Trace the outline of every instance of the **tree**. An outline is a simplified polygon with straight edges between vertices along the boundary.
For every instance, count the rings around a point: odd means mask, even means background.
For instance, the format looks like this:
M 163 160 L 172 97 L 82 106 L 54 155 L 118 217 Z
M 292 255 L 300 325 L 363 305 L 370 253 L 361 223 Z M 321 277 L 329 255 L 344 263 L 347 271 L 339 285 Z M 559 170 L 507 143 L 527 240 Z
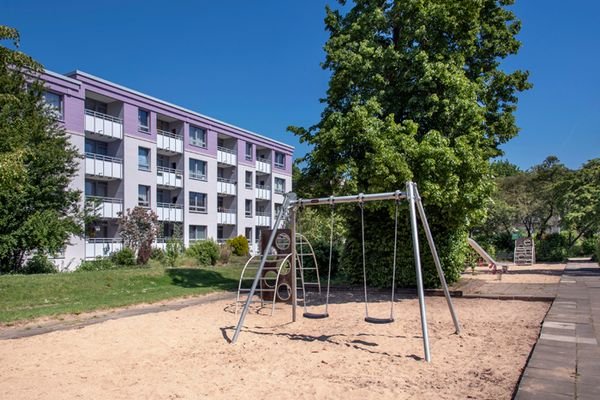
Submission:
M 62 249 L 72 234 L 81 234 L 82 228 L 78 217 L 80 192 L 68 187 L 77 170 L 78 152 L 69 142 L 67 133 L 57 120 L 56 115 L 43 101 L 44 84 L 39 78 L 43 70 L 41 65 L 28 56 L 17 50 L 19 45 L 19 34 L 15 29 L 0 25 L 0 40 L 12 41 L 12 48 L 0 46 L 0 272 L 19 272 L 22 268 L 26 257 L 34 252 L 41 254 L 55 253 Z
M 327 8 L 325 23 L 330 36 L 325 46 L 326 58 L 323 67 L 332 71 L 321 121 L 311 128 L 289 127 L 302 141 L 312 145 L 312 150 L 300 161 L 306 164 L 303 173 L 313 185 L 315 194 L 374 192 L 402 189 L 406 180 L 418 182 L 449 280 L 456 280 L 463 261 L 467 228 L 485 217 L 485 206 L 492 188 L 488 159 L 502 154 L 498 146 L 518 134 L 514 116 L 518 92 L 530 88 L 525 71 L 506 73 L 499 68 L 501 59 L 517 52 L 520 44 L 515 37 L 521 25 L 506 7 L 513 1 L 483 0 L 479 2 L 356 0 L 348 13 Z M 393 235 L 392 206 L 374 205 L 365 208 L 366 220 L 376 222 L 367 228 L 371 263 L 370 284 L 389 285 Z M 353 210 L 346 213 L 350 234 L 345 253 L 345 268 L 351 278 L 359 279 L 360 231 L 358 214 Z M 401 257 L 408 273 L 401 277 L 404 284 L 414 283 L 414 275 L 407 266 L 412 263 L 411 248 L 406 246 Z M 426 284 L 437 285 L 432 261 L 427 257 L 424 264 Z M 410 244 L 408 224 L 403 223 L 400 238 Z
M 146 264 L 150 258 L 152 250 L 151 246 L 156 237 L 158 230 L 158 215 L 153 211 L 143 207 L 135 207 L 133 209 L 127 209 L 125 214 L 120 217 L 120 235 L 123 240 L 124 245 L 132 249 L 137 255 L 137 260 L 138 264 Z
M 600 158 L 596 158 L 585 163 L 580 170 L 576 171 L 568 182 L 568 186 L 562 191 L 563 196 L 560 205 L 563 215 L 562 222 L 564 227 L 570 231 L 569 238 L 569 247 L 572 247 L 580 237 L 591 237 L 592 235 L 600 232 Z

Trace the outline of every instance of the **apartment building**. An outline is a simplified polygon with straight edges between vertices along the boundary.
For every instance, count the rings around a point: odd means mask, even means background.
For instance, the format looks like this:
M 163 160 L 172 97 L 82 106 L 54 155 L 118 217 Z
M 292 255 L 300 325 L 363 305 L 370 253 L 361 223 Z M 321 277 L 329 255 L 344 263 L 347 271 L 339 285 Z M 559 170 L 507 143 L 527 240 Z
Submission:
M 80 71 L 62 75 L 46 71 L 43 77 L 46 84 L 45 98 L 69 134 L 73 143 L 84 156 L 72 185 L 84 193 L 82 201 L 96 205 L 99 216 L 98 221 L 86 227 L 85 238 L 73 237 L 70 244 L 56 261 L 63 266 L 78 265 L 79 260 L 105 256 L 122 248 L 118 220 L 119 213 L 137 206 L 148 207 L 156 212 L 161 225 L 155 246 L 164 247 L 167 240 L 177 231 L 181 232 L 186 247 L 195 241 L 213 238 L 221 242 L 238 235 L 245 235 L 252 244 L 257 243 L 260 230 L 269 227 L 283 201 L 284 193 L 291 191 L 291 173 L 293 147 L 263 136 L 149 96 Z

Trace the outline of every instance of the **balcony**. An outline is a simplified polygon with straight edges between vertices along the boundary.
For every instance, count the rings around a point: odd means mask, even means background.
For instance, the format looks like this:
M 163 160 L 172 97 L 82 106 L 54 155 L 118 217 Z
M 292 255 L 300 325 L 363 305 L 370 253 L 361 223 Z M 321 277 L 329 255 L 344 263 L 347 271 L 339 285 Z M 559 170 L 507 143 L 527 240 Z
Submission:
M 97 196 L 85 196 L 86 203 L 92 204 L 96 204 L 95 210 L 97 218 L 108 218 L 112 219 L 120 217 L 120 214 L 123 210 L 123 200 L 118 198 L 113 198 Z
M 217 217 L 217 222 L 218 224 L 229 225 L 236 225 L 236 210 L 232 209 L 218 208 Z
M 99 135 L 106 138 L 115 139 L 122 139 L 123 135 L 123 120 L 120 118 L 85 109 L 85 131 L 90 133 Z
M 271 172 L 271 165 L 269 160 L 263 160 L 257 160 L 256 163 L 255 168 L 256 166 L 256 171 L 265 174 L 270 174 Z
M 235 150 L 233 149 L 228 148 L 219 146 L 218 148 L 217 146 L 217 159 L 218 163 L 235 166 L 237 165 L 237 155 Z
M 184 171 L 165 167 L 158 166 L 157 169 L 157 186 L 163 187 L 174 188 L 183 188 L 183 172 Z
M 257 199 L 264 200 L 271 200 L 271 191 L 269 186 L 260 185 L 256 185 L 256 191 L 255 196 Z
M 122 239 L 118 238 L 87 238 L 85 241 L 85 259 L 94 259 L 98 257 L 104 257 L 108 256 L 113 253 L 121 250 L 123 246 Z
M 183 152 L 183 135 L 176 134 L 158 129 L 157 132 L 157 149 L 165 152 L 170 154 Z
M 234 196 L 236 195 L 236 183 L 234 180 L 218 177 L 217 180 L 217 192 L 218 194 Z
M 157 213 L 159 221 L 178 222 L 183 222 L 183 206 L 179 204 L 163 203 L 157 203 Z
M 122 179 L 123 167 L 122 159 L 93 153 L 85 153 L 85 174 L 104 180 Z
M 257 226 L 263 226 L 270 227 L 271 223 L 271 218 L 270 213 L 264 212 L 256 212 L 256 222 L 255 222 Z

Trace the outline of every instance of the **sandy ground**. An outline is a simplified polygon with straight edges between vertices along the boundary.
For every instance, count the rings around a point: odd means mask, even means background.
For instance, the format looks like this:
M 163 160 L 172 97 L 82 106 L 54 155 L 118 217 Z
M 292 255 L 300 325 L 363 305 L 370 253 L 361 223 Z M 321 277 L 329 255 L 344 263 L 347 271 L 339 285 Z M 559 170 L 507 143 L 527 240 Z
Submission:
M 0 399 L 194 399 L 198 398 L 225 399 L 276 397 L 280 399 L 354 399 L 377 398 L 421 399 L 509 399 L 539 333 L 540 325 L 549 305 L 541 302 L 499 301 L 479 299 L 455 299 L 455 304 L 464 332 L 456 336 L 444 298 L 430 297 L 426 298 L 433 363 L 424 362 L 417 300 L 403 300 L 396 304 L 396 322 L 388 325 L 370 325 L 363 322 L 364 305 L 338 293 L 337 303 L 330 305 L 331 318 L 324 320 L 299 319 L 298 323 L 290 324 L 289 306 L 279 304 L 273 318 L 253 311 L 237 344 L 232 346 L 225 341 L 236 321 L 231 303 L 224 300 L 178 310 L 119 319 L 77 329 L 0 342 Z M 371 315 L 382 316 L 388 312 L 388 304 L 382 303 L 370 305 Z
M 504 283 L 524 283 L 547 284 L 558 284 L 566 264 L 562 263 L 555 263 L 551 264 L 536 264 L 528 266 L 522 266 L 510 265 L 508 271 L 502 274 L 498 273 L 494 274 L 490 273 L 490 269 L 484 266 L 475 268 L 475 273 L 474 275 L 469 267 L 461 276 L 462 280 L 480 280 L 488 282 L 493 281 L 501 281 Z

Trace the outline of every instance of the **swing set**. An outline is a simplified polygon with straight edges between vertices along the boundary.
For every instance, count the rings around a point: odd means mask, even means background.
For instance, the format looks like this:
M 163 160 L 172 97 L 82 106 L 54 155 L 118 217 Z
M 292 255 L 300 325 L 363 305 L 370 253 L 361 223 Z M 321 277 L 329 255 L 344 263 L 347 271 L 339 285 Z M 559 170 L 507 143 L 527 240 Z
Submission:
M 288 193 L 285 197 L 283 205 L 277 217 L 266 243 L 265 249 L 271 249 L 273 245 L 289 250 L 289 255 L 283 258 L 292 265 L 288 282 L 291 287 L 292 322 L 296 322 L 298 301 L 297 270 L 300 270 L 300 281 L 303 298 L 303 318 L 316 319 L 329 318 L 329 307 L 335 213 L 334 208 L 336 204 L 349 203 L 357 203 L 360 210 L 363 282 L 364 286 L 365 322 L 375 324 L 388 324 L 394 322 L 394 302 L 397 259 L 398 223 L 399 205 L 401 201 L 408 201 L 411 229 L 421 322 L 421 326 L 425 359 L 428 363 L 431 360 L 419 245 L 418 234 L 417 213 L 421 222 L 454 325 L 457 335 L 461 331 L 435 245 L 416 184 L 412 182 L 406 182 L 406 192 L 399 191 L 386 193 L 365 194 L 361 193 L 357 195 L 309 199 L 297 199 L 295 193 Z M 367 284 L 367 271 L 365 245 L 365 233 L 364 204 L 369 201 L 395 200 L 394 242 L 390 312 L 388 317 L 374 317 L 369 314 L 369 306 Z M 302 251 L 299 256 L 297 249 L 297 236 L 303 237 L 297 229 L 297 218 L 303 207 L 324 205 L 331 206 L 331 223 L 327 282 L 324 307 L 323 312 L 310 312 L 307 305 L 304 278 Z M 237 341 L 254 296 L 258 292 L 260 296 L 265 266 L 269 257 L 269 251 L 264 251 L 254 279 L 231 341 L 233 344 Z M 287 213 L 290 230 L 278 229 Z M 319 293 L 321 288 L 319 283 Z

